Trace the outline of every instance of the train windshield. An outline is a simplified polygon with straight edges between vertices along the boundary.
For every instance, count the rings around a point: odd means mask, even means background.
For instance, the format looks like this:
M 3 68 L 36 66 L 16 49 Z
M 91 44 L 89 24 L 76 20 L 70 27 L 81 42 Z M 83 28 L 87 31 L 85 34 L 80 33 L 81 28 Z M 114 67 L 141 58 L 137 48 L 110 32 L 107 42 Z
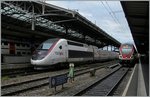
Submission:
M 47 50 L 51 47 L 53 43 L 45 43 L 41 44 L 37 49 L 39 50 L 43 50 L 41 49 Z
M 131 48 L 123 48 L 122 51 L 123 54 L 128 54 L 133 51 L 132 50 Z
M 56 39 L 51 39 L 47 40 L 40 45 L 39 46 L 35 52 L 33 53 L 32 58 L 34 60 L 40 60 L 44 58 L 48 53 L 48 49 L 55 43 L 59 40 L 55 38 Z
M 42 43 L 37 49 L 38 50 L 48 50 L 53 44 L 54 43 L 59 40 L 56 38 L 54 39 L 49 39 Z

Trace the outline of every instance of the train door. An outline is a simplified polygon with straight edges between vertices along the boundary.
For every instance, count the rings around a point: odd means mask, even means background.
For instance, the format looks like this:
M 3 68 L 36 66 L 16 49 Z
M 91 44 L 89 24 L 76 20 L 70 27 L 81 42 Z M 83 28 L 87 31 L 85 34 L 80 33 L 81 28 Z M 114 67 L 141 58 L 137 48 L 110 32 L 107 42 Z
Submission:
M 64 44 L 64 51 L 65 55 L 64 53 L 65 59 L 65 61 L 68 62 L 68 46 L 66 41 Z
M 15 54 L 15 43 L 14 42 L 10 42 L 9 45 L 9 54 Z
M 63 42 L 62 45 L 62 52 L 63 62 L 66 62 L 67 60 L 67 46 L 65 42 Z

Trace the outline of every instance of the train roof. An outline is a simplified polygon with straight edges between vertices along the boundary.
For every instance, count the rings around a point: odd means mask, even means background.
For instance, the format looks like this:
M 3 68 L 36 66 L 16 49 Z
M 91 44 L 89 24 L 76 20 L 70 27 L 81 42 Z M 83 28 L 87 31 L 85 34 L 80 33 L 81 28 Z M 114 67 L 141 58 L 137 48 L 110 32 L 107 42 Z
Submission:
M 131 43 L 125 43 L 120 45 L 126 45 L 133 46 L 133 44 Z

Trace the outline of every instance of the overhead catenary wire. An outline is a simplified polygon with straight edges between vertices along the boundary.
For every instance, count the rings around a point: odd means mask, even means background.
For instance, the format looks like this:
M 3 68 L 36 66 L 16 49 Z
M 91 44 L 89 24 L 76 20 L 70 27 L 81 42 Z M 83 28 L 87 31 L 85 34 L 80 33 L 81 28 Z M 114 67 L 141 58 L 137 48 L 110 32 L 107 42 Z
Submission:
M 122 25 L 119 21 L 114 12 L 109 5 L 107 1 L 106 2 L 107 5 L 114 17 L 123 29 L 126 30 L 123 28 L 126 28 L 126 26 Z
M 121 24 L 115 14 L 111 7 L 109 5 L 107 1 L 106 2 L 106 3 L 110 11 L 110 15 L 112 13 L 114 17 L 117 21 L 121 28 L 122 27 L 121 31 L 122 29 L 122 33 L 123 32 L 127 30 L 127 29 L 131 30 L 126 26 L 125 27 L 124 23 Z M 132 40 L 133 38 L 132 34 L 130 34 L 130 35 L 132 36 Z M 122 12 L 123 12 L 123 11 L 122 10 Z M 131 33 L 131 32 L 130 31 L 130 33 Z M 134 42 L 134 41 L 133 40 L 133 42 Z
M 106 1 L 107 6 L 102 2 L 104 1 L 101 1 L 102 4 L 106 10 L 112 18 L 116 24 L 119 24 L 123 29 L 121 29 L 123 33 L 125 30 L 123 30 L 124 28 L 122 26 L 119 21 L 114 14 L 114 12 L 112 10 Z M 108 6 L 108 8 L 106 7 Z M 113 14 L 111 14 L 112 12 Z
M 111 12 L 110 11 L 110 15 L 112 13 L 114 17 L 117 21 L 119 23 L 120 25 L 120 23 L 115 14 L 114 13 L 114 12 L 111 8 L 107 2 L 106 0 L 106 3 Z
M 109 14 L 113 19 L 116 23 L 117 23 L 115 19 L 111 13 L 110 13 L 108 8 L 107 8 L 103 2 L 102 0 L 101 2 L 102 4 L 106 10 L 107 10 Z
M 117 25 L 118 23 L 115 19 L 114 17 L 109 10 L 102 1 L 101 2 L 103 6 L 106 10 L 108 13 L 112 18 Z M 121 30 L 123 32 L 124 32 L 122 28 Z M 111 35 L 112 37 L 112 34 Z

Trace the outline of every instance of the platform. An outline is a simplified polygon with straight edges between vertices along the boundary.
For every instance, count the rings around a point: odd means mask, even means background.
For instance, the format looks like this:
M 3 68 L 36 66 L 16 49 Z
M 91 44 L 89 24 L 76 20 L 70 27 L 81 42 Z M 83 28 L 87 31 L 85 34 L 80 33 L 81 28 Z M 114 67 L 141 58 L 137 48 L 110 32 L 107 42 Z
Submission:
M 22 63 L 30 63 L 31 55 L 29 56 L 19 56 L 15 55 L 13 56 L 5 55 L 4 57 L 3 55 L 2 61 L 5 65 L 5 62 L 7 64 L 11 64 L 11 63 L 15 64 Z M 2 63 L 2 65 L 3 65 L 3 64 Z
M 146 72 L 149 72 L 149 65 L 147 64 L 142 63 L 140 59 L 139 62 L 139 63 L 134 66 L 134 69 L 132 74 L 126 87 L 122 96 L 148 96 L 149 94 L 149 73 Z
M 19 64 L 7 64 L 1 65 L 1 70 L 4 70 L 15 69 L 28 68 L 33 66 L 29 63 L 21 63 Z

